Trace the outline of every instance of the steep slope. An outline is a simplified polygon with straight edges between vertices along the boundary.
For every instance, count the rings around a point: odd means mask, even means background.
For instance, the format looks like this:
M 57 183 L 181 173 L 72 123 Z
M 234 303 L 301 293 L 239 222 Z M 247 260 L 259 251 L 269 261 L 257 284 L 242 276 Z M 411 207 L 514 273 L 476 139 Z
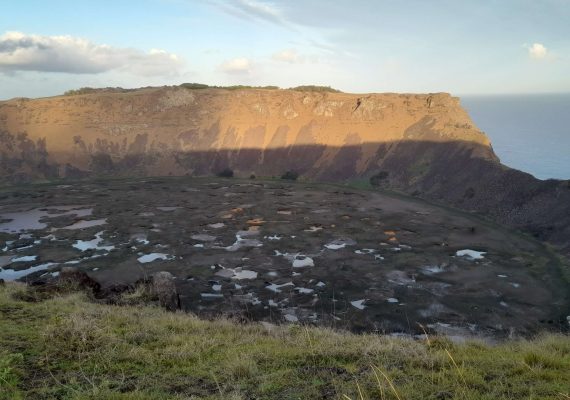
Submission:
M 439 143 L 465 140 L 478 157 L 494 159 L 488 139 L 474 127 L 457 99 L 446 94 L 424 95 L 400 95 L 396 94 L 362 95 L 266 90 L 193 90 L 177 89 L 146 89 L 124 93 L 99 93 L 32 100 L 21 99 L 0 103 L 0 129 L 11 134 L 26 132 L 28 136 L 25 140 L 34 142 L 36 149 L 20 144 L 16 145 L 24 161 L 33 152 L 44 151 L 51 164 L 66 165 L 94 173 L 134 174 L 176 174 L 216 172 L 220 168 L 230 166 L 239 172 L 281 173 L 283 168 L 293 168 L 308 176 L 332 175 L 337 178 L 338 171 L 346 178 L 362 175 L 375 167 L 380 144 L 427 140 Z M 58 172 L 65 177 L 66 170 Z
M 180 88 L 152 88 L 126 92 L 104 91 L 89 94 L 38 99 L 16 99 L 0 103 L 0 179 L 8 183 L 58 177 L 211 174 L 230 166 L 239 175 L 279 175 L 292 168 L 306 178 L 333 181 L 375 177 L 372 181 L 379 186 L 396 189 L 470 210 L 482 212 L 512 226 L 529 230 L 541 238 L 565 244 L 570 236 L 570 187 L 567 182 L 535 180 L 532 176 L 502 166 L 492 150 L 489 139 L 477 129 L 457 99 L 447 94 L 354 94 L 303 92 L 288 90 L 191 90 Z

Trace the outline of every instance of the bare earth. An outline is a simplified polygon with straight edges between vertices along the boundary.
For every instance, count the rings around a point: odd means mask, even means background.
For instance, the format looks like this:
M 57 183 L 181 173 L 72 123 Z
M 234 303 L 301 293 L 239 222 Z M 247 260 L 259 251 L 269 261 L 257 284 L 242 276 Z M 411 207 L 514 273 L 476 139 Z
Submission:
M 63 265 L 74 265 L 84 270 L 105 287 L 127 284 L 132 285 L 158 271 L 168 271 L 175 275 L 183 309 L 205 316 L 227 315 L 276 323 L 295 322 L 390 333 L 421 333 L 420 323 L 428 329 L 454 336 L 489 336 L 524 335 L 547 328 L 559 329 L 566 324 L 567 292 L 558 270 L 557 257 L 538 242 L 463 212 L 435 206 L 414 198 L 338 186 L 270 181 L 174 178 L 147 178 L 116 181 L 34 186 L 0 191 L 0 278 L 33 281 L 51 279 Z

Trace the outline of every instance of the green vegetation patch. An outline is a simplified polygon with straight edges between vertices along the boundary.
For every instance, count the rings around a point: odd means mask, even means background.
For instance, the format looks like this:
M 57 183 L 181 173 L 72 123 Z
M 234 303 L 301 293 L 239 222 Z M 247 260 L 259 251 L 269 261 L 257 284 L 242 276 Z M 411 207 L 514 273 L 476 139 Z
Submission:
M 122 93 L 131 92 L 137 89 L 126 89 L 119 87 L 92 88 L 90 87 L 83 87 L 79 89 L 69 90 L 64 92 L 64 96 L 84 95 L 87 94 L 103 92 L 116 93 Z
M 541 336 L 531 341 L 511 341 L 496 345 L 473 342 L 455 344 L 445 338 L 433 337 L 428 340 L 415 340 L 367 334 L 360 335 L 295 325 L 265 327 L 260 324 L 237 324 L 227 320 L 204 321 L 188 314 L 167 312 L 150 306 L 113 306 L 94 303 L 82 293 L 62 294 L 47 300 L 30 302 L 23 300 L 22 291 L 29 290 L 18 284 L 7 284 L 0 290 L 0 399 L 188 399 L 312 399 L 316 398 L 373 399 L 567 399 L 570 394 L 570 337 L 561 335 Z
M 290 88 L 290 90 L 300 91 L 317 92 L 342 93 L 340 92 L 342 91 L 333 88 L 329 86 L 309 85 L 300 85 L 302 86 L 298 86 Z
M 184 83 L 178 86 L 180 87 L 193 90 L 204 89 L 218 89 L 233 90 L 256 89 L 276 90 L 281 89 L 277 86 L 271 86 L 273 85 L 264 86 L 238 85 L 223 86 L 219 86 L 197 83 Z
M 211 85 L 200 83 L 195 83 L 185 83 L 175 86 L 162 86 L 165 88 L 175 88 L 177 87 L 192 90 L 215 89 L 232 90 L 248 90 L 252 89 L 275 90 L 279 90 L 280 86 L 270 85 L 263 86 L 241 85 L 235 85 L 223 86 Z M 141 89 L 148 89 L 153 87 L 147 87 L 135 89 L 127 89 L 119 87 L 106 87 L 102 88 L 82 87 L 82 88 L 65 91 L 63 96 L 69 96 L 82 95 L 96 93 L 126 93 L 135 91 Z M 289 88 L 289 90 L 309 92 L 315 92 L 342 93 L 342 92 L 329 86 L 309 85 L 300 86 Z

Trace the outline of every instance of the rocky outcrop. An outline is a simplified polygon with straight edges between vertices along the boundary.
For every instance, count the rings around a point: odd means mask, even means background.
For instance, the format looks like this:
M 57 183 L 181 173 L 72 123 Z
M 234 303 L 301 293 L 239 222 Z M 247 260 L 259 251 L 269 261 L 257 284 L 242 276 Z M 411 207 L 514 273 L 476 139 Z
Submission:
M 210 175 L 229 167 L 239 176 L 279 176 L 289 169 L 298 172 L 303 178 L 329 181 L 370 180 L 380 187 L 398 190 L 487 215 L 512 227 L 524 229 L 543 239 L 570 247 L 570 186 L 568 182 L 536 180 L 530 175 L 501 166 L 486 135 L 476 128 L 457 98 L 444 93 L 430 94 L 355 94 L 254 89 L 233 91 L 220 89 L 193 90 L 179 88 L 150 88 L 124 92 L 98 92 L 82 95 L 34 99 L 16 99 L 0 103 L 0 182 L 9 183 L 58 178 L 76 179 L 93 176 Z

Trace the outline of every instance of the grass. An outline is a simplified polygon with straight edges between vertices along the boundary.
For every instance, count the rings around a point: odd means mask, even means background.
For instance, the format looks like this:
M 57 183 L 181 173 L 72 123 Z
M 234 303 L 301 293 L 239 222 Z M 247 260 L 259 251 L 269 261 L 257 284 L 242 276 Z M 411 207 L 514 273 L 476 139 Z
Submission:
M 167 312 L 151 306 L 114 306 L 94 303 L 85 293 L 60 294 L 42 301 L 24 301 L 37 297 L 21 295 L 29 290 L 19 284 L 10 283 L 0 287 L 0 399 L 338 399 L 568 399 L 570 395 L 570 337 L 561 335 L 544 335 L 530 341 L 512 341 L 492 346 L 477 341 L 458 345 L 440 337 L 431 337 L 428 342 L 374 335 L 359 335 L 296 325 L 266 328 L 259 324 L 237 324 L 228 320 L 205 321 L 188 314 Z

